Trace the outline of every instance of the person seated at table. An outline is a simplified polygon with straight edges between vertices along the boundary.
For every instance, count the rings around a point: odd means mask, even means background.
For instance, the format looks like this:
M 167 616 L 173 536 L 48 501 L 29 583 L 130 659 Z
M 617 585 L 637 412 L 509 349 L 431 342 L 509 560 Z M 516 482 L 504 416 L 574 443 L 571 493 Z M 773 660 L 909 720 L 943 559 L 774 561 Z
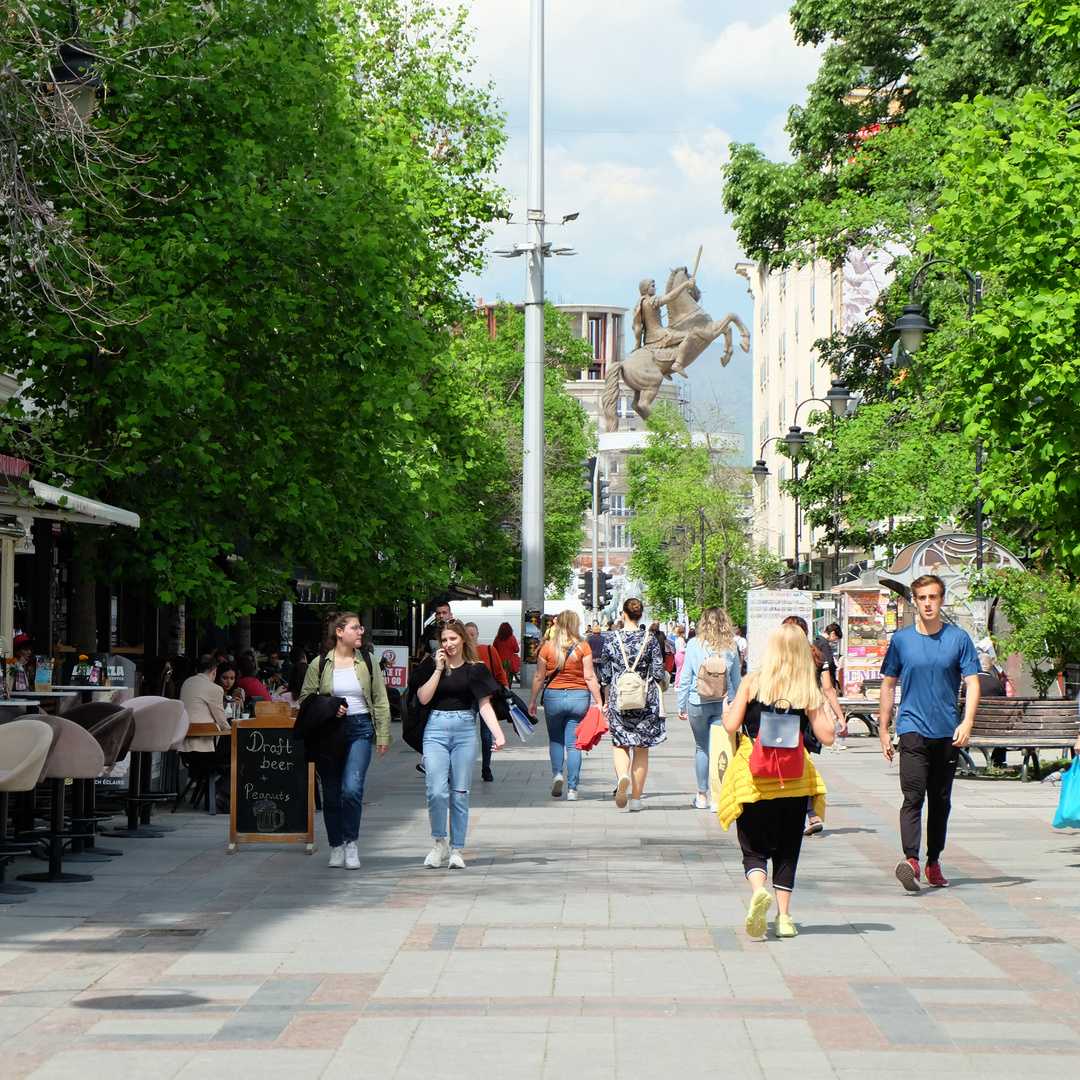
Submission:
M 231 729 L 225 717 L 224 699 L 216 682 L 218 663 L 213 654 L 202 654 L 196 664 L 196 673 L 185 680 L 180 689 L 180 700 L 187 713 L 189 724 L 213 724 L 224 733 Z M 177 746 L 188 769 L 197 766 L 207 772 L 215 768 L 221 777 L 218 789 L 218 809 L 228 809 L 228 783 L 227 770 L 230 764 L 228 739 L 187 735 Z
M 240 659 L 237 666 L 239 676 L 236 685 L 243 690 L 246 698 L 259 698 L 267 701 L 271 701 L 271 693 L 263 683 L 256 678 L 256 665 L 251 655 L 245 653 Z
M 13 650 L 14 658 L 24 673 L 21 681 L 17 672 L 15 673 L 14 690 L 24 690 L 33 689 L 36 669 L 36 660 L 34 644 L 27 634 L 20 632 L 13 636 Z
M 286 681 L 282 674 L 281 667 L 279 661 L 280 654 L 278 648 L 270 647 L 267 651 L 267 660 L 259 666 L 257 678 L 265 684 L 272 693 L 285 688 Z
M 224 704 L 231 703 L 237 716 L 242 708 L 245 695 L 243 689 L 236 685 L 237 681 L 237 672 L 236 667 L 231 661 L 220 662 L 217 668 L 216 683 L 222 689 Z
M 309 665 L 305 662 L 293 664 L 291 669 L 287 686 L 273 695 L 274 700 L 287 702 L 291 708 L 298 708 L 300 695 Z

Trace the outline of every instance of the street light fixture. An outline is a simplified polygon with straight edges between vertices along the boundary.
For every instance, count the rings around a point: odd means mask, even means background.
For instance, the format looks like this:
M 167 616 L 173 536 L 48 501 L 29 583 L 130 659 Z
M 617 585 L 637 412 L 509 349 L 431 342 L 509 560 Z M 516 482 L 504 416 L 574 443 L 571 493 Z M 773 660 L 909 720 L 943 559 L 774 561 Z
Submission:
M 920 349 L 925 333 L 934 332 L 937 328 L 930 324 L 922 314 L 922 306 L 913 302 L 904 306 L 902 316 L 888 332 L 898 334 L 903 351 L 909 355 L 913 355 Z

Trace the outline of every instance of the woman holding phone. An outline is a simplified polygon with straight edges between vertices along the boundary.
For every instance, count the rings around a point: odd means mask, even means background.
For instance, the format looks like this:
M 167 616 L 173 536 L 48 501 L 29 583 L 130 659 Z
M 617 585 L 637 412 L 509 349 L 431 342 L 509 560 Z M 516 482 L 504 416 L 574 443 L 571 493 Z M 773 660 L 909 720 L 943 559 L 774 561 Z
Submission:
M 429 819 L 434 846 L 423 862 L 425 867 L 439 868 L 446 858 L 449 868 L 465 869 L 462 851 L 467 833 L 471 781 L 478 750 L 477 712 L 491 732 L 493 749 L 500 750 L 506 743 L 491 703 L 491 695 L 499 689 L 491 673 L 479 659 L 478 651 L 460 620 L 452 619 L 440 630 L 440 646 L 434 658 L 432 674 L 417 688 L 417 697 L 422 704 L 431 706 L 423 737 L 423 752 Z

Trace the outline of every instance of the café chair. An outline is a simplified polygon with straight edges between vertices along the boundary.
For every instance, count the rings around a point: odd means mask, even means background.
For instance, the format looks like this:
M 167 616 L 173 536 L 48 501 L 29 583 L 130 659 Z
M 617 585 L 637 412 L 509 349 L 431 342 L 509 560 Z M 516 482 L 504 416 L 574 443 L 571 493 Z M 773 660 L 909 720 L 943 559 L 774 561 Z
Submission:
M 38 891 L 32 887 L 4 882 L 4 875 L 7 865 L 18 855 L 30 854 L 30 848 L 23 844 L 8 843 L 7 831 L 8 793 L 14 791 L 32 791 L 37 785 L 54 738 L 54 731 L 48 724 L 36 719 L 24 718 L 0 724 L 0 904 L 23 902 Z
M 66 780 L 94 779 L 101 773 L 104 763 L 103 751 L 93 736 L 73 722 L 60 717 L 51 717 L 49 726 L 55 729 L 59 725 L 59 736 L 46 759 L 41 779 L 52 781 L 51 827 L 39 834 L 47 844 L 49 855 L 49 870 L 45 872 L 17 875 L 20 881 L 63 883 L 83 882 L 93 880 L 92 875 L 65 872 L 62 868 L 63 851 L 66 841 L 85 837 L 74 828 L 65 832 L 64 820 Z
M 156 752 L 166 753 L 184 737 L 188 726 L 187 713 L 179 700 L 155 696 L 144 696 L 131 699 L 124 704 L 134 713 L 135 733 L 130 746 L 130 759 L 128 791 L 115 797 L 126 807 L 127 820 L 125 828 L 110 830 L 108 835 L 132 838 L 148 838 L 159 837 L 173 828 L 156 825 L 147 829 L 154 804 L 175 799 L 176 792 L 154 792 L 150 791 L 151 777 L 151 755 Z

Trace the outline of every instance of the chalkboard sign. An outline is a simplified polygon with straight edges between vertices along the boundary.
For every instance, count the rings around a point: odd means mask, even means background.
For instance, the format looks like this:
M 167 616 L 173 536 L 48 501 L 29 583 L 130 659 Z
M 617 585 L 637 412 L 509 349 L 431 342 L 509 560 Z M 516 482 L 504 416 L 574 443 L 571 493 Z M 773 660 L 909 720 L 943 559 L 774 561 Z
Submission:
M 314 851 L 314 764 L 304 763 L 302 743 L 293 737 L 291 717 L 263 716 L 233 722 L 230 827 L 230 852 L 235 851 L 238 843 L 305 843 L 309 852 Z

